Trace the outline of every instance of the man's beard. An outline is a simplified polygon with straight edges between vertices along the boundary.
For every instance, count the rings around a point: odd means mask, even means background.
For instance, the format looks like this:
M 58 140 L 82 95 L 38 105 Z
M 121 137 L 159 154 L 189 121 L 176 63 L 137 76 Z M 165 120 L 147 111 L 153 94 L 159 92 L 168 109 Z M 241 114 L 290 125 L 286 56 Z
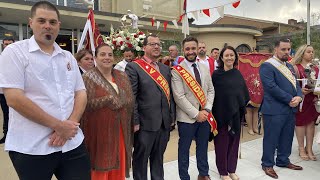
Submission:
M 206 54 L 206 52 L 202 51 L 201 50 L 198 54 L 201 56 L 205 56 Z
M 283 62 L 284 62 L 288 61 L 289 57 L 290 56 L 285 56 L 287 55 L 283 56 L 281 58 L 277 57 Z
M 194 57 L 193 59 L 189 59 L 186 55 L 185 58 L 185 59 L 189 61 L 190 62 L 195 62 L 196 60 L 197 55 L 195 53 L 194 55 L 193 53 Z

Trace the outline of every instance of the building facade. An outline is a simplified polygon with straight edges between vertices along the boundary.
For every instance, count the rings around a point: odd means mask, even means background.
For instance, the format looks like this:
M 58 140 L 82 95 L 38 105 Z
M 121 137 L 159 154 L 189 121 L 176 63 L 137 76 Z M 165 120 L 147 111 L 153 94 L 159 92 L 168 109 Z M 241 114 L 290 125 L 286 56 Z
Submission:
M 107 35 L 112 25 L 115 29 L 122 27 L 120 19 L 129 10 L 139 17 L 139 29 L 145 32 L 157 33 L 166 46 L 162 49 L 165 51 L 169 45 L 174 44 L 179 45 L 184 36 L 181 32 L 181 23 L 177 29 L 171 21 L 178 18 L 183 13 L 182 8 L 183 0 L 89 0 L 47 0 L 57 6 L 61 14 L 61 30 L 57 39 L 57 43 L 64 49 L 68 50 L 73 53 L 76 51 L 86 20 L 88 12 L 88 7 L 91 6 L 94 10 L 96 23 L 97 23 L 102 34 Z M 268 21 L 238 17 L 236 16 L 226 15 L 215 24 L 202 26 L 190 25 L 190 35 L 197 37 L 202 42 L 206 42 L 208 51 L 212 48 L 216 47 L 220 49 L 226 45 L 230 45 L 236 48 L 240 52 L 250 52 L 257 49 L 257 43 L 262 35 L 267 35 L 280 33 L 286 29 L 294 29 L 295 25 L 289 25 Z M 22 40 L 30 37 L 33 33 L 28 26 L 28 20 L 31 7 L 37 0 L 0 0 L 0 44 L 3 37 L 10 36 L 17 40 Z M 156 26 L 151 26 L 151 17 L 161 22 L 161 27 L 157 30 Z M 165 20 L 169 23 L 165 32 L 162 24 Z

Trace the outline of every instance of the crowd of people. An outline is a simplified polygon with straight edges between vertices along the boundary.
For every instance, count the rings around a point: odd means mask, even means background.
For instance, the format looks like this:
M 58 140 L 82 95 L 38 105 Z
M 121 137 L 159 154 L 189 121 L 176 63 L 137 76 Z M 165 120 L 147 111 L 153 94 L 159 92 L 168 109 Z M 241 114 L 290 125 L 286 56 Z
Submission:
M 29 23 L 34 35 L 29 39 L 16 42 L 12 39 L 3 39 L 3 51 L 0 57 L 0 87 L 4 91 L 1 95 L 1 107 L 4 115 L 3 136 L 0 143 L 4 143 L 14 167 L 20 179 L 32 180 L 37 179 L 49 180 L 54 174 L 58 179 L 101 180 L 123 180 L 128 177 L 132 168 L 134 180 L 148 180 L 148 164 L 152 180 L 164 180 L 163 158 L 171 132 L 177 125 L 179 135 L 178 150 L 178 172 L 181 180 L 190 180 L 189 169 L 189 152 L 192 141 L 196 143 L 197 167 L 199 172 L 198 180 L 209 180 L 208 144 L 213 138 L 218 171 L 222 180 L 239 180 L 236 173 L 242 121 L 247 121 L 249 129 L 248 134 L 257 133 L 258 108 L 249 106 L 250 96 L 245 80 L 237 67 L 239 63 L 239 55 L 233 47 L 227 46 L 220 50 L 214 47 L 208 57 L 206 44 L 193 37 L 186 37 L 182 42 L 182 52 L 183 56 L 179 56 L 178 45 L 171 45 L 168 50 L 170 55 L 161 58 L 162 45 L 158 35 L 150 34 L 144 39 L 143 46 L 144 56 L 135 60 L 135 52 L 129 48 L 123 49 L 123 60 L 116 64 L 112 48 L 106 44 L 99 44 L 94 55 L 90 50 L 82 49 L 74 56 L 69 52 L 61 49 L 55 42 L 60 29 L 60 14 L 56 7 L 47 1 L 39 1 L 32 6 Z M 314 48 L 309 45 L 302 45 L 290 64 L 288 62 L 291 45 L 290 41 L 282 39 L 275 43 L 274 56 L 263 63 L 260 68 L 260 76 L 264 91 L 264 97 L 260 109 L 263 115 L 264 133 L 263 141 L 262 170 L 269 176 L 277 180 L 278 176 L 273 165 L 300 171 L 302 167 L 292 164 L 289 159 L 295 130 L 298 143 L 299 156 L 304 160 L 317 160 L 312 149 L 315 130 L 315 122 L 319 115 L 313 103 L 317 98 L 312 89 L 296 80 L 306 78 L 305 68 L 314 59 Z M 320 71 L 316 69 L 316 78 Z

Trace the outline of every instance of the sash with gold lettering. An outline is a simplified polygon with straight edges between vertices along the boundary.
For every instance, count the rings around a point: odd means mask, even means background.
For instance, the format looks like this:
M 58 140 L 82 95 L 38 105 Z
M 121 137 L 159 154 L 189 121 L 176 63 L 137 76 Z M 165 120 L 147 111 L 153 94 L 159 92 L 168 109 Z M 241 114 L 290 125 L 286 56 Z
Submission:
M 170 90 L 168 82 L 166 80 L 158 70 L 157 70 L 151 65 L 145 61 L 140 59 L 135 61 L 133 61 L 137 64 L 150 76 L 163 91 L 165 94 L 166 95 L 169 106 L 170 106 Z
M 193 93 L 196 98 L 200 104 L 202 109 L 205 107 L 207 100 L 203 90 L 201 86 L 191 74 L 181 66 L 179 65 L 175 66 L 171 68 L 176 71 L 184 81 Z M 211 133 L 212 131 L 215 137 L 218 133 L 217 128 L 217 123 L 212 113 L 209 113 L 207 121 L 208 121 L 211 127 Z
M 278 61 L 281 61 L 276 59 L 278 58 L 274 57 L 266 61 L 267 62 L 274 66 L 275 68 L 279 70 L 279 72 L 285 76 L 286 78 L 295 88 L 296 90 L 296 79 L 295 77 L 290 70 L 286 65 L 282 64 Z

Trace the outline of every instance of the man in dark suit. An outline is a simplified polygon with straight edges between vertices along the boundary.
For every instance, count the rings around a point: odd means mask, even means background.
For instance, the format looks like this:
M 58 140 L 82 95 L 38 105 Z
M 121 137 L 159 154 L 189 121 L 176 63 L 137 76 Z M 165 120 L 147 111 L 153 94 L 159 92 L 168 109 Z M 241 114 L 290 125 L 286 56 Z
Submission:
M 128 63 L 125 70 L 131 82 L 133 92 L 135 97 L 134 118 L 134 129 L 135 133 L 134 138 L 133 167 L 133 178 L 136 180 L 147 180 L 147 176 L 148 160 L 150 160 L 151 180 L 164 180 L 163 161 L 163 157 L 169 138 L 170 129 L 174 122 L 175 107 L 171 91 L 171 73 L 169 67 L 161 63 L 157 63 L 157 59 L 160 55 L 161 51 L 161 45 L 159 37 L 155 35 L 150 35 L 145 38 L 143 50 L 144 50 L 145 54 L 140 60 Z M 158 77 L 154 77 L 155 73 Z M 159 78 L 162 82 L 158 82 Z
M 278 176 L 272 167 L 275 165 L 295 170 L 302 170 L 302 167 L 292 164 L 289 159 L 291 152 L 293 138 L 295 125 L 295 114 L 297 110 L 297 107 L 302 100 L 302 94 L 301 89 L 296 80 L 293 67 L 291 64 L 287 63 L 291 47 L 290 41 L 287 39 L 283 39 L 276 42 L 274 56 L 261 65 L 260 70 L 260 76 L 264 91 L 264 97 L 261 109 L 263 115 L 264 121 L 263 155 L 262 158 L 262 168 L 268 176 L 277 179 Z M 277 151 L 276 164 L 274 159 L 275 149 Z

